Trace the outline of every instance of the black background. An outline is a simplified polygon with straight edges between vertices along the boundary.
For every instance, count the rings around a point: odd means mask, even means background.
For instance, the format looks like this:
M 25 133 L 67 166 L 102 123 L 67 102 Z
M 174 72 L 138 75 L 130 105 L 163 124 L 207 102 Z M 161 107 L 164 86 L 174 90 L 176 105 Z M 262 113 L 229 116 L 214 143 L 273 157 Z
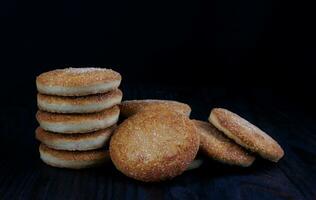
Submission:
M 212 87 L 217 86 L 230 88 L 235 87 L 266 87 L 284 96 L 312 102 L 316 59 L 313 5 L 307 2 L 285 1 L 252 1 L 248 0 L 238 1 L 156 1 L 93 1 L 89 2 L 69 0 L 57 1 L 32 1 L 2 0 L 0 5 L 1 23 L 1 36 L 0 41 L 2 77 L 1 82 L 3 93 L 8 94 L 9 102 L 21 95 L 34 94 L 34 77 L 45 70 L 70 66 L 99 66 L 113 68 L 122 73 L 125 82 L 130 84 L 134 82 L 146 84 L 150 83 Z
M 301 160 L 284 161 L 283 166 L 288 166 L 294 163 L 306 161 L 306 165 L 289 168 L 283 167 L 281 171 L 291 174 L 297 172 L 302 173 L 299 179 L 290 179 L 294 184 L 283 188 L 282 198 L 311 198 L 316 196 L 310 186 L 316 182 L 306 178 L 316 171 L 310 160 L 315 155 L 315 127 L 314 122 L 315 82 L 315 17 L 313 4 L 302 1 L 243 0 L 205 1 L 207 0 L 184 1 L 90 1 L 74 0 L 52 1 L 36 1 L 0 0 L 0 58 L 1 76 L 0 80 L 1 94 L 1 152 L 5 157 L 1 176 L 6 178 L 0 179 L 0 195 L 11 199 L 16 193 L 21 198 L 42 197 L 75 197 L 59 188 L 54 196 L 54 188 L 43 189 L 39 185 L 47 183 L 48 177 L 41 178 L 35 185 L 29 177 L 39 177 L 33 170 L 24 174 L 20 172 L 34 167 L 39 174 L 48 174 L 63 177 L 63 173 L 45 166 L 39 161 L 33 134 L 35 127 L 36 98 L 35 78 L 42 72 L 57 68 L 72 67 L 108 67 L 120 72 L 123 77 L 122 88 L 125 99 L 144 98 L 164 98 L 175 99 L 189 103 L 193 107 L 193 118 L 206 119 L 211 107 L 220 106 L 227 107 L 253 120 L 269 130 L 289 152 L 289 157 L 298 156 Z M 124 191 L 134 191 L 133 187 L 141 188 L 138 194 L 131 193 L 131 197 L 148 197 L 147 193 L 159 197 L 193 197 L 181 188 L 173 187 L 173 181 L 165 186 L 145 186 L 118 175 L 114 175 L 113 189 L 107 187 L 103 180 L 97 182 L 110 192 L 112 198 Z M 202 189 L 189 191 L 199 198 L 224 197 L 230 198 L 235 196 L 220 196 L 222 191 L 229 191 L 229 187 L 234 187 L 239 184 L 232 179 L 222 186 L 215 185 L 211 192 L 201 186 L 213 185 L 207 180 L 216 180 L 207 169 L 212 163 L 202 170 L 183 178 L 185 183 L 199 184 Z M 83 185 L 78 186 L 85 194 L 94 190 L 95 179 L 91 178 L 99 172 L 74 172 L 64 175 L 69 178 L 68 183 L 72 174 L 79 179 L 83 176 L 93 183 L 87 190 L 82 189 Z M 270 169 L 270 164 L 260 160 L 256 167 L 265 170 Z M 235 169 L 225 169 L 219 173 L 224 176 L 235 175 Z M 76 191 L 76 184 L 68 187 L 68 191 Z M 280 182 L 265 183 L 279 185 L 284 183 L 282 177 Z M 25 154 L 22 159 L 17 160 L 22 150 Z M 236 170 L 240 176 L 247 172 Z M 290 147 L 298 136 L 295 147 Z M 215 165 L 212 171 L 223 167 Z M 271 198 L 260 193 L 261 198 Z M 119 174 L 114 168 L 112 174 Z M 181 184 L 180 177 L 175 183 Z M 256 198 L 250 193 L 248 198 Z M 205 172 L 211 175 L 205 177 Z

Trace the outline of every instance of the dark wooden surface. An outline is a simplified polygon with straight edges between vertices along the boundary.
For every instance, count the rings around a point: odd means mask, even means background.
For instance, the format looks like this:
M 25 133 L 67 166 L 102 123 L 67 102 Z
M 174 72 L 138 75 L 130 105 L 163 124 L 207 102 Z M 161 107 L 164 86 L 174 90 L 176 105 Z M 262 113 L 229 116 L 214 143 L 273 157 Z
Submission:
M 175 99 L 189 103 L 193 107 L 192 118 L 206 120 L 211 108 L 218 106 L 228 108 L 244 117 L 266 131 L 281 144 L 285 151 L 285 157 L 277 164 L 258 158 L 252 167 L 248 168 L 231 167 L 206 159 L 201 168 L 187 172 L 172 180 L 160 183 L 146 184 L 131 179 L 124 176 L 111 165 L 96 169 L 79 170 L 81 171 L 53 168 L 46 165 L 40 161 L 38 151 L 38 143 L 34 138 L 34 129 L 38 126 L 34 116 L 36 111 L 35 96 L 27 98 L 25 103 L 8 106 L 1 109 L 0 150 L 2 157 L 0 161 L 0 199 L 130 199 L 265 199 L 304 199 L 311 200 L 316 199 L 316 151 L 315 118 L 306 113 L 297 106 L 287 103 L 286 99 L 278 99 L 268 90 L 260 90 L 246 89 L 237 91 L 233 89 L 217 88 L 209 89 L 203 88 L 197 89 L 189 87 L 183 88 L 168 86 L 142 86 L 138 85 L 131 88 L 123 87 L 124 99 L 145 98 L 154 98 Z

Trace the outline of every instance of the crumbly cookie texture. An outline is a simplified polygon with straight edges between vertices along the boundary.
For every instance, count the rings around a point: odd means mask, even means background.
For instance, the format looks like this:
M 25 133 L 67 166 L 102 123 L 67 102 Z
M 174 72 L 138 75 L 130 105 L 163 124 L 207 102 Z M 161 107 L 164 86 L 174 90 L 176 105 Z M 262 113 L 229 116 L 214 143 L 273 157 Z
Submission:
M 196 156 L 199 146 L 199 136 L 193 123 L 189 118 L 181 114 L 167 110 L 162 110 L 159 112 L 143 111 L 136 114 L 129 118 L 119 125 L 112 137 L 110 143 L 110 152 L 111 158 L 117 169 L 126 175 L 135 179 L 147 182 L 158 181 L 169 179 L 181 174 L 189 165 Z
M 276 162 L 284 156 L 284 152 L 280 145 L 272 138 L 266 133 L 246 120 L 234 113 L 226 109 L 220 108 L 214 108 L 211 112 L 209 119 L 209 121 L 226 135 L 240 145 L 258 154 L 262 157 L 271 161 Z

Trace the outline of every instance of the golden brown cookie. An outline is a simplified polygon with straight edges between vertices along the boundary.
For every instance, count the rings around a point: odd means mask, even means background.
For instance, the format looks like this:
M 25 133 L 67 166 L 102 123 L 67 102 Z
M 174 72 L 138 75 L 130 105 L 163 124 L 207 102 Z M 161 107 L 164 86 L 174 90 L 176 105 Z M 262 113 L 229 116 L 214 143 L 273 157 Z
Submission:
M 45 94 L 61 96 L 82 96 L 91 94 L 104 93 L 112 90 L 117 89 L 120 84 L 121 80 L 121 75 L 117 72 L 110 69 L 100 68 L 68 68 L 64 69 L 58 69 L 40 74 L 37 78 L 36 81 L 37 88 L 40 93 Z
M 145 100 L 130 100 L 124 101 L 120 104 L 121 114 L 122 116 L 127 117 L 131 116 L 136 113 L 140 111 L 148 111 L 146 110 L 158 111 L 165 108 L 182 114 L 188 116 L 190 116 L 191 110 L 190 106 L 184 103 L 179 102 L 170 100 L 161 100 L 147 99 Z
M 111 136 L 113 131 L 114 131 L 116 127 L 115 125 L 108 128 L 93 132 L 89 133 L 77 134 L 63 134 L 46 131 L 40 127 L 37 128 L 35 132 L 36 138 L 42 143 L 49 147 L 57 150 L 61 150 L 76 151 L 76 150 L 81 151 L 97 149 L 101 148 L 106 146 Z
M 40 156 L 41 157 L 42 161 L 49 165 L 56 167 L 63 168 L 79 169 L 86 168 L 95 167 L 100 165 L 107 161 L 110 161 L 109 152 L 103 149 L 98 150 L 82 151 L 73 151 L 57 150 L 50 148 L 43 144 L 41 144 L 39 148 Z
M 199 136 L 192 121 L 182 114 L 165 109 L 160 112 L 143 111 L 136 114 L 126 120 L 118 126 L 111 139 L 110 144 L 110 155 L 113 162 L 117 169 L 129 177 L 142 181 L 148 182 L 159 181 L 172 178 L 180 174 L 185 171 L 196 156 L 199 146 Z
M 39 110 L 36 115 L 37 120 L 42 128 L 48 131 L 60 133 L 85 133 L 107 128 L 115 124 L 118 120 L 120 110 L 118 106 L 113 106 L 112 108 L 106 109 L 100 112 L 95 113 L 83 114 L 69 114 L 51 113 Z
M 37 102 L 39 109 L 44 111 L 58 113 L 88 113 L 99 112 L 103 110 L 114 106 L 120 103 L 122 98 L 122 92 L 118 89 L 104 93 L 91 95 L 78 97 L 69 97 L 59 96 L 47 95 L 38 93 L 37 98 Z
M 194 123 L 200 136 L 200 149 L 209 156 L 209 157 L 226 164 L 235 165 L 246 167 L 250 166 L 254 161 L 255 157 L 249 154 L 249 152 L 247 151 L 232 140 L 227 137 L 220 131 L 210 123 L 197 120 L 192 120 Z
M 283 157 L 284 153 L 283 149 L 282 149 L 278 143 L 267 134 L 246 120 L 234 113 L 225 109 L 221 108 L 214 108 L 211 112 L 209 119 L 209 121 L 226 135 L 240 145 L 250 150 L 250 151 L 258 153 L 261 156 L 266 159 L 276 162 Z

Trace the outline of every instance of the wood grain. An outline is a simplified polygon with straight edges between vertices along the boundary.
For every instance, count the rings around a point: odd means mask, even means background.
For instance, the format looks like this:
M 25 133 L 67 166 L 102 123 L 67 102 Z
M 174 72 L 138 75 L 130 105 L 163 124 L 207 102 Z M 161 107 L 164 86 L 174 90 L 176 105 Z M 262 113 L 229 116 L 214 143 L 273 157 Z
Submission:
M 170 181 L 152 184 L 145 184 L 126 177 L 119 172 L 111 165 L 96 169 L 83 170 L 79 171 L 53 168 L 46 165 L 40 161 L 38 151 L 38 144 L 34 138 L 34 131 L 37 126 L 34 115 L 36 111 L 36 104 L 26 107 L 13 106 L 4 108 L 0 114 L 0 151 L 3 158 L 0 161 L 0 200 L 13 199 L 145 199 L 258 199 L 304 199 L 311 200 L 316 199 L 316 149 L 315 120 L 305 115 L 298 109 L 291 109 L 291 105 L 285 106 L 286 102 L 277 103 L 272 101 L 267 101 L 272 97 L 268 96 L 263 99 L 255 94 L 241 93 L 232 90 L 222 89 L 196 89 L 189 87 L 176 87 L 146 86 L 136 85 L 132 87 L 123 87 L 124 99 L 147 98 L 158 98 L 179 100 L 191 105 L 193 118 L 206 120 L 211 108 L 216 107 L 225 107 L 241 115 L 267 132 L 281 144 L 285 151 L 285 157 L 277 164 L 266 161 L 259 158 L 252 167 L 246 169 L 224 165 L 206 158 L 206 162 L 199 169 L 186 172 L 182 175 Z M 282 108 L 277 107 L 282 104 Z

